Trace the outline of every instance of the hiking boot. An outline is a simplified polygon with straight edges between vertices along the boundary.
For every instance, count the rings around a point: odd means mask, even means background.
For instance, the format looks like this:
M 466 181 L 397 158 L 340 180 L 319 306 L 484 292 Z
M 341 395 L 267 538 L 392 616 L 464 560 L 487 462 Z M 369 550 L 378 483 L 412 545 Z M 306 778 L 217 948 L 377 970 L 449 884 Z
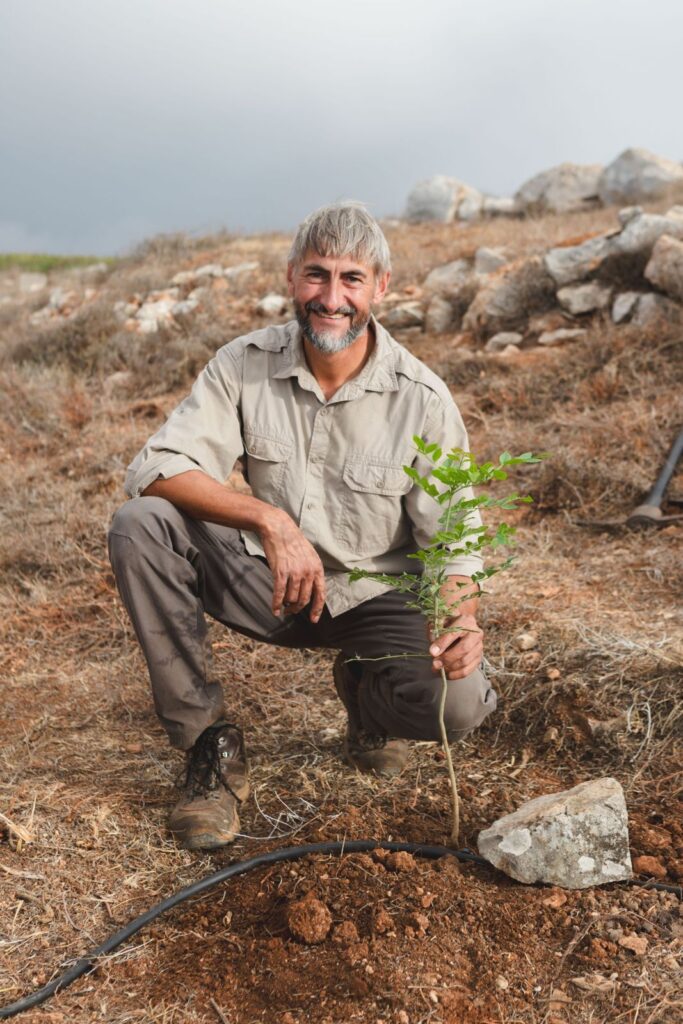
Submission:
M 171 813 L 168 826 L 180 845 L 187 849 L 214 849 L 233 842 L 240 827 L 238 805 L 249 795 L 248 766 L 242 733 L 239 727 L 220 720 L 203 731 L 187 754 L 187 765 L 182 797 Z
M 385 735 L 369 733 L 362 728 L 359 704 L 359 693 L 361 682 L 345 663 L 344 655 L 340 653 L 335 660 L 333 670 L 334 683 L 337 693 L 346 709 L 348 717 L 347 731 L 343 744 L 344 759 L 351 766 L 362 772 L 386 776 L 398 775 L 405 766 L 408 756 L 408 742 L 404 739 L 390 738 Z

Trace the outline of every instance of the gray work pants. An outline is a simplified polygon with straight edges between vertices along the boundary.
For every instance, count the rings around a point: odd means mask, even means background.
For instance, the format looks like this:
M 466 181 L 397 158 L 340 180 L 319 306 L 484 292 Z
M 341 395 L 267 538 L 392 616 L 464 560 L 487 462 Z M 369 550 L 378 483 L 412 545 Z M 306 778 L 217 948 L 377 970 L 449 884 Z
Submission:
M 348 657 L 374 658 L 393 653 L 427 654 L 428 644 L 425 621 L 420 612 L 406 608 L 406 596 L 391 590 L 333 618 L 326 608 L 317 624 L 310 623 L 307 610 L 280 618 L 272 614 L 272 574 L 264 559 L 247 554 L 238 530 L 192 519 L 163 498 L 148 496 L 128 501 L 114 517 L 109 536 L 110 557 L 116 580 L 147 662 L 156 710 L 174 748 L 188 749 L 204 729 L 226 713 L 222 686 L 213 671 L 204 612 L 238 632 L 265 642 L 291 648 L 326 648 L 340 650 Z M 363 727 L 369 732 L 417 740 L 439 740 L 438 709 L 442 677 L 432 671 L 430 659 L 394 658 L 384 661 L 363 663 L 360 693 L 360 712 Z M 496 695 L 480 670 L 463 679 L 449 682 L 445 718 L 450 739 L 459 739 L 481 723 L 496 706 Z

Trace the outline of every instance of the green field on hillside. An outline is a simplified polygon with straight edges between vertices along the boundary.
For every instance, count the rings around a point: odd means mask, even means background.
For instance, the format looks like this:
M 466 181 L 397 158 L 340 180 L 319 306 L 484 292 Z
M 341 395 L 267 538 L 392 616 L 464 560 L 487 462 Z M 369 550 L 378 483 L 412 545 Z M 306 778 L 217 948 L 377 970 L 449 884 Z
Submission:
M 96 263 L 114 264 L 117 260 L 113 257 L 75 256 L 67 256 L 36 253 L 0 253 L 0 271 L 16 268 L 25 271 L 46 273 L 52 270 L 86 266 Z

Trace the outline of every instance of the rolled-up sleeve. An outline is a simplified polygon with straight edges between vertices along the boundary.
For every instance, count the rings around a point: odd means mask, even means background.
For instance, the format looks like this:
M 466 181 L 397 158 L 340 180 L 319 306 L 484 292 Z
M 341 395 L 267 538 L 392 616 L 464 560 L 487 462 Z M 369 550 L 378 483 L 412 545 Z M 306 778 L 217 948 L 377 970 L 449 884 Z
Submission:
M 445 400 L 435 393 L 431 400 L 429 414 L 425 422 L 424 439 L 427 443 L 437 443 L 445 453 L 455 447 L 469 452 L 469 441 L 464 423 L 457 407 L 450 397 Z M 422 548 L 428 545 L 435 533 L 442 528 L 439 519 L 445 509 L 415 484 L 405 498 L 406 510 L 410 520 L 414 539 L 417 545 Z M 470 576 L 484 567 L 481 555 L 473 553 L 456 554 L 445 568 L 446 575 Z M 427 476 L 432 463 L 419 454 L 413 465 L 422 476 Z M 482 526 L 481 516 L 476 508 L 468 513 L 467 521 L 469 526 Z M 472 488 L 464 488 L 457 492 L 457 499 L 474 497 Z
M 220 482 L 224 482 L 230 474 L 237 460 L 243 453 L 240 419 L 241 366 L 233 344 L 224 346 L 208 364 L 197 379 L 189 396 L 173 411 L 164 425 L 154 434 L 128 467 L 125 485 L 126 493 L 131 497 L 138 497 L 157 478 L 167 479 L 190 470 L 200 470 Z

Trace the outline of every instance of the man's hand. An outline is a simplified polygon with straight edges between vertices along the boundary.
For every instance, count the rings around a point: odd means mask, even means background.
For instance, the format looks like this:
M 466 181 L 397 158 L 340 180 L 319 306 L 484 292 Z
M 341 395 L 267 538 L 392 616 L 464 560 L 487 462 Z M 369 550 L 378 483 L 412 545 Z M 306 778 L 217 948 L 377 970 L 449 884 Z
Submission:
M 454 680 L 466 677 L 479 667 L 483 653 L 483 633 L 473 614 L 460 614 L 447 624 L 461 627 L 458 631 L 444 633 L 430 646 L 429 652 L 434 658 L 432 665 L 435 672 L 444 667 L 447 679 Z
M 265 555 L 273 575 L 274 583 L 272 610 L 275 615 L 279 615 L 283 607 L 288 615 L 299 612 L 311 602 L 310 620 L 315 623 L 319 621 L 325 603 L 325 582 L 323 565 L 315 549 L 287 513 L 273 508 L 259 532 Z
M 466 576 L 453 575 L 448 577 L 441 590 L 441 596 L 448 606 L 453 608 L 452 614 L 445 622 L 446 628 L 455 625 L 461 628 L 443 634 L 432 643 L 432 633 L 429 634 L 430 644 L 429 652 L 434 658 L 432 665 L 434 671 L 438 673 L 443 665 L 448 680 L 462 679 L 480 666 L 483 653 L 483 632 L 477 623 L 475 618 L 478 607 L 479 587 Z

